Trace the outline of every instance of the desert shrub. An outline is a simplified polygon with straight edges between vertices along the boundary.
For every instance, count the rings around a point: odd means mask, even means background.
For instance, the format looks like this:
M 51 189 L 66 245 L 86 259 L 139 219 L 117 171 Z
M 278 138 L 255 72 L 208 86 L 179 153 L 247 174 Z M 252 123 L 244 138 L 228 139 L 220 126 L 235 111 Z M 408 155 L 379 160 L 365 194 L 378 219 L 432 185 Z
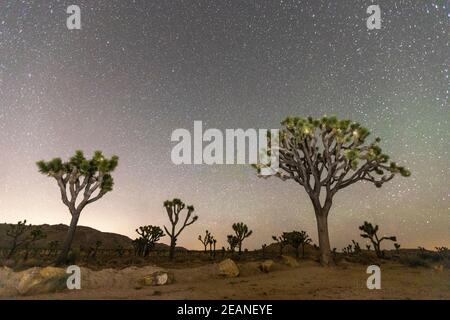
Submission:
M 444 268 L 449 269 L 450 269 L 450 259 L 445 259 L 443 262 L 443 264 Z
M 35 267 L 42 267 L 46 266 L 46 264 L 43 260 L 32 258 L 31 259 L 23 260 L 22 260 L 17 263 L 16 263 L 14 267 L 15 271 L 19 271 L 24 270 Z
M 366 254 L 362 252 L 359 254 L 348 254 L 343 257 L 345 261 L 365 265 L 379 264 L 380 262 L 376 255 Z
M 429 267 L 429 265 L 426 260 L 425 260 L 418 255 L 407 255 L 400 257 L 400 258 L 399 262 L 410 267 Z
M 72 249 L 71 249 L 68 255 L 67 262 L 67 264 L 72 265 L 76 264 L 80 259 L 81 253 L 79 249 L 75 248 L 74 248 Z
M 120 260 L 115 258 L 111 259 L 107 261 L 107 266 L 112 268 L 116 268 L 120 266 L 121 264 Z
M 418 255 L 421 259 L 426 260 L 433 262 L 438 262 L 444 259 L 443 258 L 443 257 L 437 253 L 435 252 L 428 251 L 422 250 Z

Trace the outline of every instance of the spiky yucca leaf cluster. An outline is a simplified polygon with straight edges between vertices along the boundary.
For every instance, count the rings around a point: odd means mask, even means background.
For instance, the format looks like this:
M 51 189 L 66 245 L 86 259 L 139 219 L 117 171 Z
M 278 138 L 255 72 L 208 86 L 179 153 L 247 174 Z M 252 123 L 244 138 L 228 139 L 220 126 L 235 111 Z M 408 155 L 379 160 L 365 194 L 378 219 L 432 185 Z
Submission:
M 285 139 L 287 138 L 294 142 L 298 145 L 302 144 L 301 140 L 313 140 L 315 136 L 324 136 L 331 145 L 335 139 L 334 144 L 341 145 L 341 151 L 344 151 L 345 158 L 349 161 L 351 169 L 355 171 L 360 163 L 373 163 L 372 171 L 379 175 L 383 175 L 387 171 L 394 173 L 398 173 L 406 177 L 410 175 L 410 171 L 404 167 L 398 166 L 395 162 L 391 162 L 388 166 L 382 165 L 388 163 L 390 157 L 384 153 L 379 145 L 381 140 L 378 136 L 372 143 L 366 145 L 366 140 L 370 134 L 369 130 L 358 123 L 347 119 L 343 120 L 339 120 L 334 116 L 329 117 L 325 116 L 320 119 L 293 117 L 286 118 L 282 123 L 285 127 L 281 134 L 284 142 L 284 146 L 287 146 Z M 327 144 L 323 147 L 329 146 Z
M 389 162 L 390 157 L 384 153 L 379 145 L 381 138 L 376 138 L 372 143 L 367 143 L 367 139 L 370 134 L 369 130 L 358 123 L 347 119 L 341 120 L 334 116 L 329 117 L 325 116 L 319 119 L 295 117 L 288 117 L 281 122 L 282 126 L 279 135 L 279 150 L 281 171 L 277 175 L 284 179 L 295 179 L 302 184 L 307 183 L 308 175 L 313 175 L 325 185 L 340 184 L 345 186 L 349 183 L 357 180 L 364 180 L 373 182 L 375 186 L 381 187 L 383 183 L 389 181 L 396 173 L 407 178 L 411 174 L 408 169 L 393 162 Z M 354 181 L 344 181 L 345 175 L 340 176 L 343 171 L 347 174 L 358 173 L 357 176 L 353 177 Z M 259 172 L 264 165 L 255 165 Z M 322 178 L 326 173 L 327 179 Z
M 119 157 L 113 156 L 109 159 L 105 158 L 101 151 L 95 151 L 91 159 L 85 158 L 84 154 L 81 150 L 77 150 L 74 156 L 71 157 L 69 161 L 64 162 L 59 158 L 55 158 L 49 161 L 42 160 L 37 162 L 37 165 L 40 173 L 56 178 L 63 177 L 69 182 L 81 185 L 80 177 L 86 177 L 93 182 L 92 180 L 98 180 L 101 176 L 101 181 L 100 190 L 104 193 L 112 191 L 114 183 L 114 181 L 110 173 L 114 171 L 118 164 Z

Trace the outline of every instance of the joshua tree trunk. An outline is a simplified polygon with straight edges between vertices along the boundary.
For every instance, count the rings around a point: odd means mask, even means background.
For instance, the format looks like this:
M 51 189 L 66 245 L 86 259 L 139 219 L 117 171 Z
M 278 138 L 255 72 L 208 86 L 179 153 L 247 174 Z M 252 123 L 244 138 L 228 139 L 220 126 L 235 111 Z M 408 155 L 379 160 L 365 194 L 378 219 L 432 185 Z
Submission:
M 11 257 L 13 256 L 15 252 L 17 247 L 16 240 L 14 240 L 12 247 L 9 252 L 7 256 L 7 259 L 13 258 Z
M 77 224 L 79 219 L 80 213 L 74 212 L 72 215 L 71 221 L 67 235 L 62 247 L 62 250 L 59 255 L 57 259 L 55 264 L 58 265 L 63 265 L 66 263 L 67 259 L 76 230 Z
M 329 208 L 331 207 L 331 203 L 326 203 L 323 208 L 319 206 L 315 206 L 315 211 L 317 223 L 318 231 L 318 235 L 320 251 L 320 261 L 322 265 L 327 266 L 333 264 L 333 260 L 331 254 L 331 250 L 329 238 L 328 226 L 327 217 L 328 219 Z
M 28 244 L 25 249 L 25 253 L 24 258 L 23 260 L 26 261 L 28 260 L 29 254 L 29 249 L 30 251 L 29 246 L 29 244 Z
M 376 242 L 374 241 L 372 241 L 372 243 L 374 247 L 374 249 L 378 258 L 383 258 L 384 255 L 380 248 L 380 240 L 379 242 L 377 235 L 376 237 Z
M 171 240 L 169 253 L 169 257 L 170 261 L 172 261 L 174 257 L 176 244 L 176 239 L 172 238 Z

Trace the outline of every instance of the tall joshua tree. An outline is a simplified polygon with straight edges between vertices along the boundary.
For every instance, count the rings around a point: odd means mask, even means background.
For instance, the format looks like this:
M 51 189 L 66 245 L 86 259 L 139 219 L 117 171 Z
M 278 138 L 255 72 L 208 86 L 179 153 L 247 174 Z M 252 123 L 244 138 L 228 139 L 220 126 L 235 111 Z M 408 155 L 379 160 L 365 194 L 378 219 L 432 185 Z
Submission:
M 237 243 L 239 254 L 241 254 L 242 250 L 242 244 L 244 239 L 249 237 L 252 233 L 252 230 L 248 230 L 248 229 L 247 225 L 241 222 L 239 223 L 234 223 L 232 226 L 233 229 L 235 233 L 235 236 Z
M 59 158 L 55 158 L 50 161 L 41 161 L 37 162 L 39 172 L 55 179 L 60 190 L 62 201 L 68 208 L 71 215 L 71 220 L 68 232 L 60 253 L 56 261 L 57 265 L 65 264 L 69 253 L 81 212 L 86 206 L 100 199 L 107 193 L 112 191 L 114 182 L 111 174 L 118 165 L 118 156 L 113 156 L 109 159 L 105 158 L 101 151 L 95 151 L 92 159 L 86 159 L 82 151 L 76 151 L 74 156 L 70 158 L 68 162 L 64 162 Z
M 366 221 L 365 220 L 364 224 L 359 227 L 359 228 L 362 232 L 361 237 L 365 238 L 370 240 L 374 248 L 376 254 L 378 258 L 382 258 L 384 256 L 384 252 L 381 250 L 380 246 L 382 241 L 384 240 L 397 241 L 396 237 L 394 236 L 390 236 L 388 237 L 384 236 L 380 238 L 378 237 L 377 233 L 379 229 L 378 225 L 373 226 L 372 224 Z
M 194 212 L 194 208 L 191 204 L 187 206 L 179 199 L 174 198 L 172 201 L 168 200 L 164 202 L 164 206 L 167 212 L 171 225 L 171 232 L 164 225 L 164 228 L 167 234 L 171 238 L 169 255 L 169 259 L 173 261 L 177 239 L 180 234 L 185 228 L 193 223 L 198 220 L 198 216 L 191 214 Z M 186 216 L 181 227 L 177 232 L 176 227 L 179 221 L 181 211 L 186 208 L 187 210 Z
M 339 120 L 335 117 L 324 117 L 320 119 L 293 117 L 288 117 L 281 123 L 282 127 L 279 134 L 279 143 L 267 151 L 279 153 L 279 170 L 274 174 L 283 180 L 293 180 L 305 189 L 312 203 L 317 221 L 318 234 L 322 265 L 328 265 L 333 263 L 331 254 L 328 227 L 328 218 L 334 197 L 338 191 L 363 180 L 372 183 L 377 187 L 381 187 L 384 183 L 389 181 L 397 174 L 407 177 L 411 174 L 406 168 L 399 166 L 394 162 L 389 163 L 389 156 L 383 153 L 379 145 L 380 139 L 376 138 L 372 143 L 366 142 L 370 131 L 359 124 L 350 120 Z M 263 165 L 256 165 L 258 172 L 262 169 Z M 272 137 L 269 137 L 269 145 L 271 145 Z

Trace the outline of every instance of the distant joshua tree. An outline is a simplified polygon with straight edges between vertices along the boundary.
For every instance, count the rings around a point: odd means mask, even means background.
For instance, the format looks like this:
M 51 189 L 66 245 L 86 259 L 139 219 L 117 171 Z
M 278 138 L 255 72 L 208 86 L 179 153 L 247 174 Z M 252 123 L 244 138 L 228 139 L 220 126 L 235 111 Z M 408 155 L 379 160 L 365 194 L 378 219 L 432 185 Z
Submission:
M 387 237 L 383 236 L 384 237 L 379 238 L 377 234 L 379 228 L 378 225 L 373 226 L 372 224 L 366 221 L 358 228 L 365 233 L 361 233 L 361 237 L 366 238 L 370 240 L 374 248 L 376 255 L 380 258 L 384 257 L 384 252 L 380 249 L 380 245 L 383 240 L 397 241 L 396 237 L 394 236 Z
M 198 236 L 198 240 L 203 244 L 204 248 L 204 251 L 206 254 L 208 245 L 211 246 L 213 238 L 211 234 L 208 230 L 206 230 L 204 238 L 203 239 L 201 235 Z
M 394 243 L 394 246 L 397 253 L 399 253 L 399 252 L 401 245 L 398 243 Z
M 238 242 L 237 243 L 238 251 L 240 255 L 242 252 L 242 244 L 245 238 L 247 238 L 252 235 L 252 230 L 248 230 L 248 226 L 242 222 L 238 222 L 240 223 L 233 223 L 232 227 L 235 233 L 235 237 L 234 241 Z
M 164 225 L 164 229 L 171 239 L 170 245 L 169 258 L 171 260 L 173 260 L 178 236 L 185 228 L 193 223 L 198 220 L 198 216 L 192 214 L 194 211 L 194 207 L 191 205 L 186 206 L 180 199 L 175 198 L 171 201 L 168 200 L 164 202 L 164 206 L 167 212 L 171 225 L 171 232 Z M 179 221 L 181 211 L 186 208 L 187 210 L 186 216 L 181 227 L 177 232 L 176 227 Z
M 352 252 L 352 245 L 348 245 L 348 246 L 342 249 L 343 254 L 348 255 L 350 255 Z
M 305 245 L 311 242 L 311 240 L 306 232 L 306 231 L 294 231 L 290 232 L 284 232 L 283 235 L 284 240 L 285 238 L 285 243 L 293 247 L 296 251 L 296 256 L 298 259 L 299 255 L 299 251 L 300 245 L 302 248 L 302 258 L 304 258 L 305 250 Z
M 354 240 L 352 240 L 353 245 L 354 249 L 353 252 L 358 255 L 359 254 L 362 252 L 361 249 L 360 244 Z
M 262 258 L 265 259 L 265 257 L 266 251 L 265 253 L 267 246 L 267 244 L 263 244 L 262 247 Z
M 216 239 L 212 237 L 212 238 L 210 242 L 210 251 L 213 258 L 216 256 L 216 247 L 217 241 Z
M 139 227 L 136 231 L 140 237 L 135 239 L 133 243 L 135 250 L 136 255 L 144 257 L 147 257 L 150 252 L 154 247 L 157 242 L 165 235 L 163 231 L 159 226 L 148 225 Z
M 43 230 L 39 227 L 32 229 L 32 225 L 26 225 L 26 219 L 15 224 L 10 225 L 8 231 L 7 229 L 6 235 L 11 238 L 11 247 L 7 256 L 7 259 L 11 259 L 19 248 L 24 247 L 25 251 L 24 260 L 27 260 L 28 258 L 31 247 L 36 241 L 46 238 L 46 234 L 42 231 Z
M 60 190 L 62 201 L 68 208 L 72 216 L 68 232 L 60 253 L 56 261 L 56 265 L 62 265 L 66 263 L 81 212 L 88 205 L 98 200 L 113 189 L 114 182 L 111 174 L 118 165 L 118 156 L 112 156 L 111 159 L 106 159 L 103 155 L 101 151 L 95 151 L 92 159 L 86 159 L 82 151 L 78 150 L 75 154 L 68 162 L 64 162 L 59 158 L 55 158 L 50 161 L 41 161 L 37 162 L 39 172 L 55 179 Z
M 324 117 L 320 119 L 293 117 L 289 117 L 284 120 L 278 138 L 269 136 L 269 152 L 279 153 L 279 170 L 273 174 L 283 180 L 293 180 L 304 188 L 312 202 L 318 226 L 319 245 L 321 254 L 320 258 L 322 265 L 334 264 L 331 254 L 328 227 L 328 218 L 334 197 L 338 191 L 348 187 L 360 181 L 367 181 L 372 183 L 377 187 L 381 187 L 384 183 L 389 181 L 397 174 L 407 177 L 411 174 L 406 168 L 399 166 L 394 162 L 388 163 L 390 157 L 383 153 L 379 145 L 380 139 L 376 138 L 371 144 L 365 142 L 369 134 L 369 130 L 350 120 L 339 120 L 335 117 Z M 263 164 L 254 165 L 260 174 L 263 169 L 270 169 Z M 271 140 L 279 140 L 278 147 Z
M 230 252 L 234 252 L 236 247 L 237 247 L 239 243 L 239 239 L 236 236 L 230 235 L 227 236 L 227 241 L 229 245 L 229 250 Z
M 19 223 L 10 225 L 8 231 L 7 229 L 6 235 L 11 238 L 11 247 L 7 256 L 7 260 L 8 259 L 12 258 L 17 249 L 21 246 L 25 244 L 27 240 L 25 236 L 26 231 L 28 230 L 28 226 L 26 224 L 26 220 L 23 221 L 19 221 L 17 222 Z
M 283 253 L 283 249 L 286 243 L 286 239 L 284 239 L 283 235 L 279 236 L 272 236 L 272 239 L 278 243 L 279 247 L 279 255 L 281 256 Z
M 25 254 L 24 259 L 25 261 L 28 259 L 30 248 L 34 245 L 36 241 L 43 239 L 45 239 L 47 236 L 39 226 L 31 231 L 24 246 L 25 246 Z M 34 248 L 35 250 L 37 249 L 35 248 Z

